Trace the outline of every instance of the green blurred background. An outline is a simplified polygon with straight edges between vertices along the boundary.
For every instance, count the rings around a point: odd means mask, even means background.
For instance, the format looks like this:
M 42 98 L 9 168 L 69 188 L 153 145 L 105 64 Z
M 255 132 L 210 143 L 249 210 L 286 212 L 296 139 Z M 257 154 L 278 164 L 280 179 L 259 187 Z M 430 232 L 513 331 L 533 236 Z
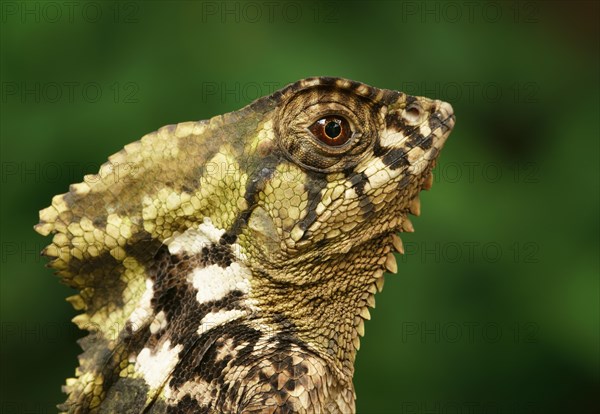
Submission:
M 202 119 L 238 108 L 293 81 L 308 76 L 342 76 L 377 86 L 448 100 L 455 108 L 458 123 L 442 154 L 432 192 L 422 194 L 422 217 L 414 220 L 416 232 L 404 236 L 407 254 L 399 259 L 399 275 L 388 276 L 358 356 L 355 379 L 358 413 L 599 413 L 598 392 L 599 375 L 599 39 L 597 2 L 432 2 L 396 1 L 302 2 L 23 2 L 3 1 L 1 7 L 1 316 L 1 413 L 47 413 L 64 398 L 59 387 L 75 371 L 79 332 L 68 321 L 76 314 L 63 299 L 71 293 L 44 266 L 38 252 L 48 241 L 32 231 L 39 209 L 48 206 L 53 195 L 65 192 L 70 183 L 78 182 L 126 144 L 165 124 Z

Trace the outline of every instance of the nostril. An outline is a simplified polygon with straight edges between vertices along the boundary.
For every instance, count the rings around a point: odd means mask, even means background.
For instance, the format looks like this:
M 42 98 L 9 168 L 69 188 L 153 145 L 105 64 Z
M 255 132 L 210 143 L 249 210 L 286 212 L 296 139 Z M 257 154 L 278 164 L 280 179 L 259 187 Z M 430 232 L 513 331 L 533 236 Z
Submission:
M 414 104 L 411 105 L 406 107 L 403 114 L 403 117 L 406 121 L 411 122 L 416 122 L 420 119 L 422 111 L 420 107 Z

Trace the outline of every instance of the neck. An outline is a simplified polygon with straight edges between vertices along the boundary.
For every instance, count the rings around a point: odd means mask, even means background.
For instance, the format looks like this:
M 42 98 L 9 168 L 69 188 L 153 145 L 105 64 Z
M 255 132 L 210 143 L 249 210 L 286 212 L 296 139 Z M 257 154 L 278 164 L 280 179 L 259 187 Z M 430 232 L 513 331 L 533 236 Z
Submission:
M 264 313 L 264 320 L 277 332 L 288 334 L 304 342 L 313 349 L 334 368 L 341 380 L 351 382 L 354 370 L 354 362 L 360 343 L 359 337 L 364 335 L 364 320 L 370 318 L 368 308 L 374 306 L 374 293 L 382 287 L 385 264 L 388 254 L 390 254 L 391 236 L 387 235 L 368 243 L 357 246 L 346 254 L 332 257 L 325 261 L 318 260 L 297 271 L 304 275 L 308 272 L 313 275 L 318 275 L 315 281 L 299 285 L 281 281 L 264 271 L 255 276 L 259 293 L 257 296 L 258 306 Z

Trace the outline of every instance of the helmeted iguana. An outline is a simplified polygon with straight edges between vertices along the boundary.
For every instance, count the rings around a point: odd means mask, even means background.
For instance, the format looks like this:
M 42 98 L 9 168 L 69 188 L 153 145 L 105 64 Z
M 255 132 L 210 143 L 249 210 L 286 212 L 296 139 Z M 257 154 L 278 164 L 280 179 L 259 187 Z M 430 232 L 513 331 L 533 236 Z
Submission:
M 68 193 L 54 197 L 51 206 L 41 211 L 37 232 L 55 237 L 44 251 L 64 282 L 80 291 L 68 299 L 80 313 L 73 321 L 91 334 L 80 341 L 83 348 L 75 378 L 67 379 L 68 399 L 60 408 L 73 413 L 354 413 L 353 363 L 375 293 L 383 287 L 384 270 L 397 271 L 393 251 L 403 251 L 397 231 L 414 231 L 407 214 L 419 214 L 419 192 L 430 187 L 434 163 L 454 124 L 453 109 L 448 103 L 377 88 L 349 80 L 323 77 L 300 80 L 235 112 L 205 120 L 165 126 L 111 156 L 98 175 L 86 176 L 83 182 L 71 186 Z

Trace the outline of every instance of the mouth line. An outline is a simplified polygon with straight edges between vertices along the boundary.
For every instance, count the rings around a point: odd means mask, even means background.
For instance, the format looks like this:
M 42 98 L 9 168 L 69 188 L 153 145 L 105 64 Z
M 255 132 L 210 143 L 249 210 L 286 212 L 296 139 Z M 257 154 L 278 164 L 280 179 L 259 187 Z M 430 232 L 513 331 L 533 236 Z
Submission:
M 443 119 L 445 120 L 443 120 L 439 122 L 447 128 L 450 128 L 447 124 L 448 121 L 452 119 L 453 120 L 455 119 L 455 115 L 453 114 Z

